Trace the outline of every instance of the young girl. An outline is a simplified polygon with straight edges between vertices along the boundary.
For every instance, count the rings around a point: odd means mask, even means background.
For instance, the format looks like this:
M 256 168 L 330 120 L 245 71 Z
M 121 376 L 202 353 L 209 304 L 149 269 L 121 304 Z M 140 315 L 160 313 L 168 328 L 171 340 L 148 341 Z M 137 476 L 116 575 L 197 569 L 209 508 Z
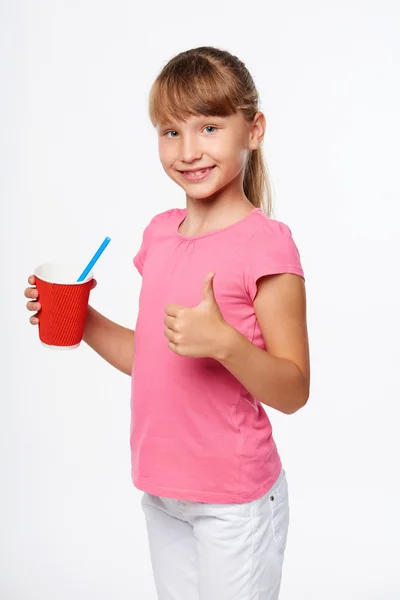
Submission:
M 279 593 L 289 517 L 287 481 L 263 404 L 289 415 L 306 405 L 309 394 L 309 364 L 304 277 L 297 248 L 288 226 L 272 218 L 269 185 L 261 148 L 267 121 L 258 106 L 258 94 L 249 71 L 237 57 L 212 47 L 201 47 L 181 53 L 167 63 L 152 86 L 149 105 L 151 121 L 157 130 L 160 160 L 167 175 L 185 191 L 186 209 L 175 208 L 156 215 L 145 229 L 141 246 L 133 261 L 143 278 L 136 331 L 117 325 L 89 306 L 83 339 L 110 364 L 132 377 L 131 422 L 132 475 L 134 486 L 143 491 L 142 504 L 146 519 L 153 570 L 159 600 L 276 600 Z M 41 311 L 36 288 L 25 289 L 28 310 Z M 262 210 L 264 189 L 267 193 L 268 207 Z M 38 324 L 37 314 L 29 320 Z

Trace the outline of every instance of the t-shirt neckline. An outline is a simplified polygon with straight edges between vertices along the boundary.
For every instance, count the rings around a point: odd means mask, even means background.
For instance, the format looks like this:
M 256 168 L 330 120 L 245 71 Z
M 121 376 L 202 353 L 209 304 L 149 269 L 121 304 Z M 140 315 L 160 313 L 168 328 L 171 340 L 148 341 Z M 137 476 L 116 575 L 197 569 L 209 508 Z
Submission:
M 200 234 L 191 236 L 187 236 L 183 235 L 179 232 L 179 228 L 185 219 L 187 213 L 186 208 L 182 209 L 183 212 L 180 212 L 180 217 L 176 226 L 175 231 L 177 237 L 183 240 L 195 240 L 199 239 L 220 233 L 224 232 L 237 226 L 244 222 L 257 212 L 262 212 L 261 208 L 254 207 L 251 212 L 250 212 L 244 217 L 232 224 L 222 228 Z

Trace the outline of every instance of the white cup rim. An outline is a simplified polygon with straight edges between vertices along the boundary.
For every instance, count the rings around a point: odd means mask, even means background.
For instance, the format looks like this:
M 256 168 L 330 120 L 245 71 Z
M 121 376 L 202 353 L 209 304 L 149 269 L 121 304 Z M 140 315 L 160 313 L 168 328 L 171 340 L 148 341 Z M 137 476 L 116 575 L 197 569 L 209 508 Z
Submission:
M 83 281 L 79 282 L 71 280 L 65 280 L 62 275 L 51 277 L 42 274 L 41 272 L 48 270 L 57 270 L 64 271 L 64 274 L 67 270 L 76 273 L 76 279 L 82 271 L 82 266 L 76 263 L 54 262 L 46 262 L 35 267 L 34 271 L 34 275 L 44 282 L 63 285 L 81 285 L 86 283 L 95 277 L 92 270 L 89 273 Z

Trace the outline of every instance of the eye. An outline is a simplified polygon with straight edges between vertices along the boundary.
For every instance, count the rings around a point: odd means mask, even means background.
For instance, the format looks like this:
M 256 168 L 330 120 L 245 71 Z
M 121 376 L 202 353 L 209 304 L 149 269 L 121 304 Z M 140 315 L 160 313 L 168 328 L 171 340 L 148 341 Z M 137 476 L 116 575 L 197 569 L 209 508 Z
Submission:
M 164 135 L 168 137 L 168 134 L 171 133 L 177 134 L 177 131 L 171 130 L 173 131 L 169 131 L 165 132 L 165 133 Z M 171 137 L 176 137 L 175 135 Z
M 216 130 L 217 128 L 213 126 L 206 126 L 205 128 L 206 130 L 210 130 L 211 129 Z M 208 133 L 212 133 L 214 132 L 210 132 Z

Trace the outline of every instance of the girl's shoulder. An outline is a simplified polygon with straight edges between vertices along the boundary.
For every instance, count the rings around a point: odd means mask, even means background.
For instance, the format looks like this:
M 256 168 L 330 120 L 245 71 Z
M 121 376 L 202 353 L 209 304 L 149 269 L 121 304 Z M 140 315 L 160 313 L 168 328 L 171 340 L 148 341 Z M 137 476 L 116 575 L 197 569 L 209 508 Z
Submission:
M 274 260 L 281 265 L 288 265 L 297 263 L 299 256 L 299 252 L 290 227 L 285 223 L 279 220 L 271 218 L 260 210 L 255 212 L 251 228 L 248 232 L 246 248 L 245 252 L 250 260 L 260 260 L 264 261 L 266 256 L 270 260 Z
M 154 215 L 146 227 L 152 229 L 156 227 L 161 227 L 165 224 L 169 224 L 173 220 L 179 218 L 183 215 L 184 209 L 177 208 L 173 208 Z
M 260 209 L 253 212 L 254 216 L 252 223 L 252 235 L 255 235 L 257 237 L 261 237 L 265 235 L 287 235 L 291 236 L 292 232 L 289 226 L 285 223 L 279 220 L 270 217 Z

